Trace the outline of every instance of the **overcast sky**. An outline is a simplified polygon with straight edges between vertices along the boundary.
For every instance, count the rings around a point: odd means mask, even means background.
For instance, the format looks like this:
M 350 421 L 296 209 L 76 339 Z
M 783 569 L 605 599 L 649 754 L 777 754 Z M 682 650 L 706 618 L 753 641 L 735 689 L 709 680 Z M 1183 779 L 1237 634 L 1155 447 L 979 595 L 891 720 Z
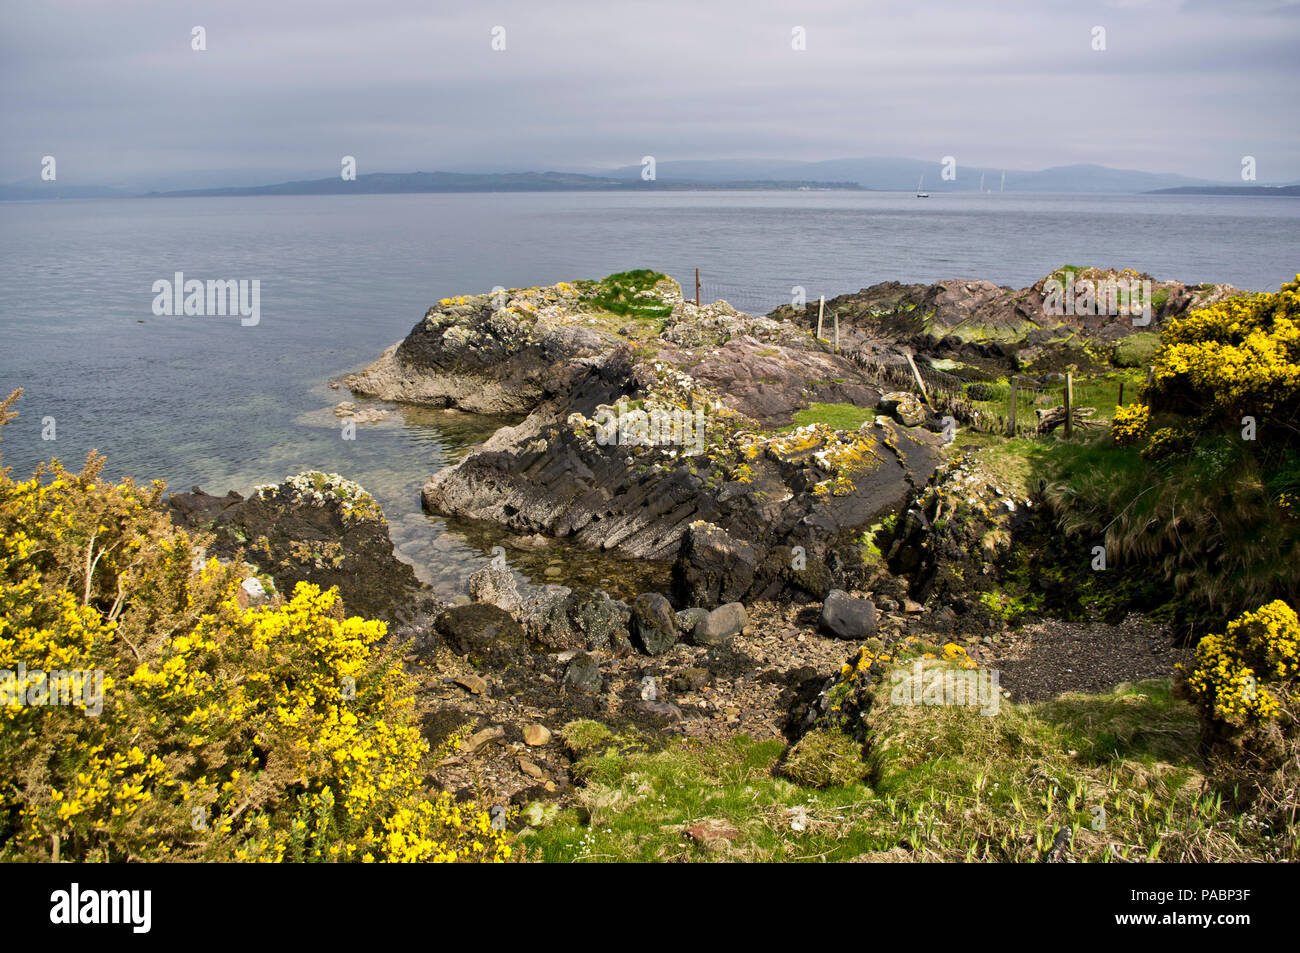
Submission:
M 0 30 L 0 182 L 36 178 L 44 154 L 57 157 L 59 181 L 69 184 L 216 184 L 336 175 L 342 154 L 357 156 L 358 171 L 586 169 L 689 158 L 827 159 L 854 156 L 955 157 L 962 165 L 1028 169 L 1083 162 L 1238 181 L 1243 155 L 1256 156 L 1259 181 L 1300 180 L 1300 1 L 1256 0 L 1060 0 L 907 2 L 728 0 L 435 2 L 431 0 L 169 0 L 3 0 Z M 206 29 L 206 52 L 190 49 L 195 25 Z M 792 50 L 792 30 L 804 27 L 807 50 Z M 493 27 L 504 27 L 505 51 L 493 51 Z M 1094 51 L 1094 27 L 1104 27 L 1106 50 Z

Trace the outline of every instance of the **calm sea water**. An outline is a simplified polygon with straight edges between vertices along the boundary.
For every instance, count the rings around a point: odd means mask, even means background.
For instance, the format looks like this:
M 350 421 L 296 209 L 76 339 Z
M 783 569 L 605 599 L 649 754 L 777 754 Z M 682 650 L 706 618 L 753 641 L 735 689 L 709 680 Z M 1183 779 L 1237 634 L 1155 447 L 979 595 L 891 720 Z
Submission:
M 635 267 L 653 267 L 677 277 L 691 294 L 698 266 L 707 298 L 723 297 L 756 312 L 789 300 L 793 286 L 830 297 L 884 280 L 927 281 L 961 275 L 1022 287 L 1063 264 L 1129 267 L 1184 281 L 1226 281 L 1251 290 L 1273 290 L 1300 271 L 1300 200 L 1279 198 L 965 195 L 825 192 L 624 194 L 505 194 L 86 201 L 0 204 L 0 393 L 22 386 L 21 417 L 4 430 L 3 459 L 20 476 L 51 454 L 74 466 L 93 447 L 108 455 L 107 474 L 164 479 L 175 489 L 246 490 L 309 467 L 339 472 L 367 486 L 385 506 L 401 555 L 444 592 L 454 592 L 496 539 L 474 527 L 452 526 L 420 513 L 419 490 L 427 476 L 491 430 L 491 420 L 408 409 L 344 442 L 330 408 L 347 394 L 329 390 L 326 381 L 363 365 L 409 331 L 431 303 L 444 296 L 590 277 Z M 261 281 L 261 323 L 244 328 L 237 317 L 154 317 L 152 284 L 178 271 L 195 278 Z M 584 561 L 560 545 L 532 558 L 511 552 L 516 569 L 540 581 L 547 566 L 564 562 L 564 576 L 612 586 L 631 573 L 604 561 Z M 42 440 L 42 418 L 55 420 L 56 441 Z

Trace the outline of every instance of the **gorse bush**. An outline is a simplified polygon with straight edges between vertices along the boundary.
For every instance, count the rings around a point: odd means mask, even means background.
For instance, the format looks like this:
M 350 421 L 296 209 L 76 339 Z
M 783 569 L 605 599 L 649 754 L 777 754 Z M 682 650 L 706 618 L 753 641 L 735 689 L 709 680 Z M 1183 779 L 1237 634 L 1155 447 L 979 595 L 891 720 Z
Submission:
M 1293 692 L 1296 679 L 1300 674 L 1300 622 L 1294 609 L 1279 599 L 1253 612 L 1248 612 L 1228 623 L 1224 633 L 1205 636 L 1197 646 L 1195 666 L 1187 677 L 1187 686 L 1205 718 L 1216 720 L 1238 727 L 1256 725 L 1278 716 Z
M 428 749 L 414 724 L 412 688 L 392 653 L 380 649 L 384 623 L 344 617 L 336 591 L 299 583 L 291 598 L 253 609 L 241 606 L 240 569 L 201 559 L 203 543 L 176 528 L 159 504 L 164 486 L 101 483 L 102 458 L 92 454 L 81 473 L 72 474 L 54 460 L 22 483 L 0 471 L 0 860 L 286 860 L 433 861 L 505 859 L 510 851 L 484 812 L 421 791 Z M 59 689 L 66 673 L 92 673 L 89 690 L 78 694 Z M 0 424 L 8 413 L 18 393 L 0 404 Z
M 1150 385 L 1142 393 L 1146 402 L 1117 410 L 1111 432 L 1116 444 L 1143 446 L 1146 457 L 1161 459 L 1187 450 L 1201 434 L 1241 429 L 1247 417 L 1268 434 L 1260 441 L 1259 453 L 1276 457 L 1288 447 L 1300 446 L 1300 316 L 1300 274 L 1296 281 L 1282 286 L 1278 293 L 1234 297 L 1173 319 L 1164 327 Z M 1150 430 L 1153 418 L 1166 425 Z
M 1235 801 L 1246 806 L 1272 830 L 1293 832 L 1300 810 L 1300 710 L 1297 684 L 1300 679 L 1300 621 L 1293 607 L 1279 599 L 1230 621 L 1222 633 L 1205 636 L 1197 647 L 1195 663 L 1180 685 L 1200 712 L 1204 752 L 1215 781 Z
M 1135 446 L 1145 442 L 1150 421 L 1150 412 L 1148 407 L 1140 402 L 1115 408 L 1111 425 L 1111 437 L 1117 446 Z
M 1295 282 L 1283 285 L 1278 293 L 1234 297 L 1174 319 L 1164 328 L 1161 347 L 1155 361 L 1153 387 L 1148 397 L 1154 410 L 1201 417 L 1207 422 L 1238 426 L 1243 415 L 1294 422 L 1300 415 L 1300 274 Z M 1291 431 L 1289 440 L 1300 436 Z

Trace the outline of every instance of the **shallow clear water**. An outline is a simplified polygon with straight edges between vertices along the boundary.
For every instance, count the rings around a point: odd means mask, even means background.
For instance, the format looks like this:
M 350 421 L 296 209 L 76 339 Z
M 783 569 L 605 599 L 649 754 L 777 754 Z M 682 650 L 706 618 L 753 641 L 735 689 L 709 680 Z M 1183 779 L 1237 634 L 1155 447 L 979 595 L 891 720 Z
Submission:
M 885 280 L 928 281 L 960 275 L 1021 287 L 1063 264 L 1131 267 L 1183 281 L 1227 281 L 1252 290 L 1271 290 L 1300 271 L 1300 200 L 1279 198 L 966 195 L 824 192 L 651 194 L 513 194 L 126 200 L 0 203 L 0 392 L 22 386 L 21 417 L 4 430 L 3 461 L 21 475 L 52 454 L 75 466 L 92 447 L 108 454 L 107 474 L 163 479 L 177 489 L 240 490 L 310 468 L 340 472 L 370 489 L 383 504 L 401 555 L 448 595 L 486 558 L 494 534 L 448 524 L 420 512 L 419 491 L 428 475 L 492 431 L 495 421 L 408 408 L 344 441 L 330 407 L 347 396 L 326 382 L 368 362 L 411 329 L 431 303 L 444 296 L 590 277 L 639 266 L 667 271 L 693 293 L 694 268 L 700 268 L 706 298 L 723 297 L 754 311 L 789 301 L 792 286 L 829 297 Z M 242 327 L 238 317 L 154 317 L 152 284 L 180 270 L 189 278 L 261 280 L 261 319 L 256 327 Z M 640 584 L 636 567 L 554 545 L 538 556 L 507 548 L 512 564 L 537 580 L 583 578 L 626 592 Z M 44 417 L 54 417 L 57 440 L 41 440 Z

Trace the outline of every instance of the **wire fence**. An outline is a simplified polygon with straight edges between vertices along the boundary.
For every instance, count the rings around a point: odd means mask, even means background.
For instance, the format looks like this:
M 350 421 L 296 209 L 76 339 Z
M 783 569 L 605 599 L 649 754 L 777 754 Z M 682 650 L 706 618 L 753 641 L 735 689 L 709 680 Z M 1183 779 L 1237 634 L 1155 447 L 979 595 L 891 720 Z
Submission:
M 909 364 L 906 356 L 850 350 L 843 353 L 863 371 L 865 377 L 887 388 L 906 391 L 922 396 L 939 415 L 951 415 L 959 424 L 981 432 L 1034 437 L 1066 432 L 1098 430 L 1107 427 L 1126 394 L 1135 398 L 1138 386 L 1131 381 L 1100 378 L 1076 380 L 1072 374 L 1053 374 L 1041 379 L 1020 374 L 1005 382 L 968 381 L 919 360 Z M 1067 402 L 1070 408 L 1068 428 L 1066 410 Z
M 1017 375 L 1007 381 L 972 381 L 934 366 L 924 359 L 908 362 L 907 357 L 895 349 L 867 346 L 845 348 L 842 353 L 859 367 L 867 379 L 888 390 L 903 390 L 922 396 L 940 416 L 950 415 L 961 425 L 982 432 L 1031 437 L 1044 436 L 1066 431 L 1067 391 L 1071 393 L 1069 432 L 1100 429 L 1109 425 L 1116 407 L 1124 403 L 1126 388 L 1129 400 L 1136 397 L 1138 386 L 1135 381 L 1101 378 L 1077 378 L 1058 373 L 1044 376 Z M 808 283 L 769 280 L 741 284 L 717 280 L 705 274 L 697 275 L 699 299 L 704 305 L 722 298 L 738 310 L 753 315 L 765 315 L 781 305 L 802 305 L 801 313 L 814 322 L 819 294 L 813 294 Z M 685 282 L 682 288 L 687 297 L 693 297 L 696 288 Z M 826 312 L 828 322 L 834 315 L 829 307 Z
M 700 303 L 706 304 L 722 299 L 740 311 L 757 316 L 764 316 L 782 305 L 804 308 L 810 301 L 815 314 L 819 295 L 824 294 L 828 302 L 835 296 L 858 291 L 858 287 L 842 286 L 843 280 L 809 277 L 782 281 L 772 278 L 743 283 L 721 281 L 701 272 L 699 277 Z M 695 289 L 689 278 L 682 286 L 684 295 L 693 300 Z

